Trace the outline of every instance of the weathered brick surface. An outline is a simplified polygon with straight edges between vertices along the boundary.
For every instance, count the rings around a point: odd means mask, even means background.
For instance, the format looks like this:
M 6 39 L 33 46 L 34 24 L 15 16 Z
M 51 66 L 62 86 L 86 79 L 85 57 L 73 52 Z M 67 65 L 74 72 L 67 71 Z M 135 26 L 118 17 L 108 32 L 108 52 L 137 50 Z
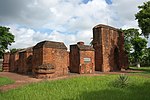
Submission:
M 2 68 L 3 72 L 9 72 L 9 68 L 10 70 L 9 65 L 10 61 L 9 63 L 10 59 L 9 61 L 10 55 L 10 53 L 4 53 L 3 60 L 3 64 Z
M 79 43 L 74 45 L 70 45 L 70 64 L 69 68 L 70 72 L 79 73 L 81 74 L 86 73 L 93 73 L 95 70 L 94 54 L 94 49 L 91 47 L 87 45 L 83 45 L 85 44 L 83 42 L 79 42 Z
M 32 47 L 28 47 L 30 48 L 27 48 L 19 52 L 19 62 L 18 69 L 18 73 L 27 74 L 31 73 L 32 71 L 32 60 L 33 52 Z
M 18 68 L 19 60 L 19 53 L 17 52 L 15 53 L 11 53 L 10 56 L 10 72 L 18 72 Z
M 110 71 L 114 71 L 121 70 L 121 68 L 127 68 L 127 65 L 125 65 L 126 59 L 127 59 L 125 55 L 124 48 L 124 34 L 122 32 L 115 28 L 109 26 L 103 25 L 98 25 L 93 28 L 93 46 L 95 50 L 95 68 L 97 71 L 101 71 L 105 72 Z
M 4 54 L 3 67 L 3 71 L 19 72 L 19 73 L 23 74 L 27 74 L 32 73 L 35 77 L 40 78 L 51 78 L 60 76 L 68 74 L 68 67 L 70 71 L 71 72 L 83 74 L 86 73 L 94 73 L 95 70 L 104 72 L 111 71 L 117 71 L 121 70 L 121 68 L 127 69 L 128 63 L 128 58 L 124 51 L 124 35 L 122 32 L 115 28 L 109 26 L 103 25 L 98 25 L 93 28 L 93 47 L 86 45 L 84 45 L 84 42 L 78 42 L 78 43 L 74 45 L 70 45 L 70 52 L 68 52 L 66 46 L 61 42 L 44 41 L 37 43 L 32 49 L 32 47 L 24 49 L 15 53 L 9 54 L 11 53 L 6 53 Z
M 45 41 L 38 43 L 33 49 L 33 60 L 34 64 L 33 62 L 34 69 L 33 67 L 33 72 L 35 75 L 35 77 L 40 78 L 47 78 L 56 77 L 60 76 L 65 75 L 68 73 L 68 54 L 66 46 L 65 47 L 64 43 L 58 42 L 46 41 Z

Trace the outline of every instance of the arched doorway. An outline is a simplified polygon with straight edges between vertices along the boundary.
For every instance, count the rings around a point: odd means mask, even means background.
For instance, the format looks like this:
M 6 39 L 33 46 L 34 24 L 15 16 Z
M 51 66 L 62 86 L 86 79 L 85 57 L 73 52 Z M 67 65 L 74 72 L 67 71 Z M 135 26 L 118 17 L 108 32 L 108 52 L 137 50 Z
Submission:
M 120 70 L 119 65 L 119 52 L 117 46 L 114 50 L 114 62 L 113 71 L 119 71 Z

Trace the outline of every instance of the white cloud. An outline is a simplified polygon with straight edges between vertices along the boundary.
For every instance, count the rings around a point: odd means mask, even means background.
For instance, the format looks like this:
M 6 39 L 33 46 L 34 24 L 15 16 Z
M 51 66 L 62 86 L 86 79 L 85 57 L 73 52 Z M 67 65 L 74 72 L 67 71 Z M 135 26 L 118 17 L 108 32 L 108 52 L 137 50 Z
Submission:
M 112 12 L 114 17 L 115 17 L 115 21 L 114 23 L 115 27 L 116 25 L 120 27 L 128 27 L 126 26 L 130 27 L 133 27 L 138 28 L 137 20 L 136 22 L 135 20 L 135 15 L 138 11 L 138 6 L 143 4 L 143 2 L 149 1 L 147 0 L 112 0 L 113 3 L 110 7 L 110 8 Z
M 91 32 L 89 31 L 85 31 L 79 32 L 76 34 L 66 34 L 55 31 L 53 31 L 50 33 L 45 33 L 37 32 L 32 29 L 26 28 L 19 28 L 16 26 L 8 25 L 10 26 L 7 26 L 11 28 L 10 32 L 14 35 L 15 35 L 15 43 L 11 43 L 13 44 L 8 48 L 26 48 L 32 46 L 33 46 L 37 43 L 45 40 L 54 41 L 64 42 L 69 49 L 69 47 L 70 44 L 74 44 L 79 41 L 85 41 L 86 44 L 89 44 L 90 39 L 92 36 Z
M 142 2 L 147 1 L 149 0 L 112 0 L 112 5 L 108 5 L 105 1 L 106 0 L 94 0 L 90 1 L 86 4 L 82 2 L 84 0 L 29 0 L 31 1 L 23 0 L 13 0 L 13 2 L 9 2 L 4 1 L 0 3 L 0 24 L 5 25 L 10 25 L 11 29 L 11 31 L 15 36 L 15 40 L 16 42 L 12 44 L 11 48 L 21 48 L 28 47 L 34 45 L 38 42 L 45 40 L 63 41 L 68 46 L 73 43 L 75 43 L 78 41 L 85 41 L 86 44 L 89 44 L 90 40 L 92 36 L 92 28 L 96 25 L 100 23 L 103 24 L 107 24 L 120 28 L 128 28 L 133 27 L 138 28 L 137 20 L 136 22 L 135 19 L 134 15 L 138 10 L 137 6 L 142 4 Z M 43 32 L 37 31 L 37 29 L 48 29 L 53 31 Z M 24 27 L 19 27 L 21 26 L 26 26 Z M 150 44 L 150 39 L 149 41 L 149 46 Z

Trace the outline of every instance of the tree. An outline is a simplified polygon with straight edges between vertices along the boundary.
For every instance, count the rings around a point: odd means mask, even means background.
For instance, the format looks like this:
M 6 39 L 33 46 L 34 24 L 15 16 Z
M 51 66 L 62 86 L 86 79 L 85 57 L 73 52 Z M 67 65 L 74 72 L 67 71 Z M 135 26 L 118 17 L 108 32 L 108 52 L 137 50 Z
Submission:
M 130 28 L 131 29 L 122 30 L 124 34 L 125 43 L 124 41 L 125 49 L 125 50 L 129 55 L 132 50 L 133 50 L 132 46 L 131 41 L 134 37 L 138 37 L 140 35 L 138 31 L 138 29 Z
M 12 48 L 14 49 L 10 49 L 10 53 L 15 53 L 20 49 Z
M 141 61 L 141 64 L 145 66 L 150 66 L 150 46 L 148 49 L 147 47 L 144 51 L 144 54 Z
M 146 47 L 147 42 L 146 39 L 145 39 L 139 36 L 141 36 L 141 35 L 138 30 L 139 29 L 129 28 L 131 29 L 121 30 L 124 32 L 125 46 L 125 51 L 126 51 L 128 55 L 129 61 L 132 65 L 132 63 L 137 63 L 137 67 L 138 65 L 140 68 L 140 64 L 141 58 L 142 58 L 144 54 L 143 51 Z
M 144 54 L 143 50 L 146 48 L 147 44 L 147 43 L 146 39 L 140 37 L 136 37 L 132 39 L 131 42 L 133 46 L 134 51 L 133 54 L 135 61 L 137 65 L 137 67 L 140 67 L 140 62 L 142 58 L 142 57 Z
M 12 45 L 10 44 L 14 42 L 14 35 L 10 33 L 9 29 L 11 28 L 0 26 L 0 58 L 2 58 L 2 56 L 6 49 L 8 49 L 8 45 Z
M 144 35 L 147 39 L 149 37 L 150 31 L 150 1 L 146 2 L 141 6 L 138 6 L 139 10 L 140 9 L 138 13 L 136 14 L 135 15 L 135 16 L 138 21 L 139 27 L 141 28 L 143 36 Z

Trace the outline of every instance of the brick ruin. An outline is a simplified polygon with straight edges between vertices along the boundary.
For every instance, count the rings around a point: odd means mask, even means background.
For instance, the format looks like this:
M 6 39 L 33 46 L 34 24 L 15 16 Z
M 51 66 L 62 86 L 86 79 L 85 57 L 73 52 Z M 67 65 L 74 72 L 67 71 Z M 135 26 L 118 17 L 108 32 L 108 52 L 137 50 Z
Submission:
M 127 65 L 126 61 L 127 57 L 125 54 L 124 47 L 124 34 L 119 30 L 115 28 L 108 26 L 100 24 L 100 25 L 95 26 L 93 29 L 93 46 L 95 50 L 95 70 L 98 71 L 106 72 L 111 71 L 120 71 L 122 67 L 123 68 L 127 69 Z
M 19 52 L 18 51 L 10 54 L 10 58 L 9 61 L 10 59 L 9 66 L 11 66 L 9 71 L 12 72 L 17 72 L 18 71 L 19 61 Z
M 119 71 L 123 68 L 126 69 L 128 68 L 128 64 L 127 57 L 124 51 L 124 35 L 122 32 L 115 28 L 105 25 L 100 25 L 102 24 L 95 26 L 93 29 L 93 37 L 92 46 L 88 45 L 84 45 L 84 42 L 78 42 L 77 44 L 71 45 L 70 46 L 70 52 L 67 51 L 67 48 L 63 42 L 45 41 L 40 42 L 35 45 L 35 46 L 20 50 L 14 53 L 6 53 L 4 54 L 3 67 L 3 71 L 18 72 L 16 73 L 26 74 L 30 74 L 37 78 L 51 78 L 66 75 L 69 73 L 67 72 L 83 74 L 89 73 L 93 73 L 96 71 L 104 72 L 115 71 Z
M 9 66 L 10 60 L 10 53 L 8 52 L 4 54 L 3 58 L 4 60 L 3 59 L 3 64 L 2 68 L 3 72 L 8 72 L 10 69 L 10 64 Z
M 29 47 L 29 48 L 24 49 L 20 51 L 19 52 L 19 56 L 18 65 L 17 72 L 23 74 L 28 74 L 32 73 L 32 61 L 33 51 L 33 47 Z
M 84 42 L 78 42 L 78 43 L 74 45 L 70 45 L 70 64 L 69 68 L 70 72 L 81 73 L 79 74 L 88 73 L 94 73 L 95 69 L 94 55 L 94 51 L 93 47 L 92 47 L 88 45 L 84 45 Z
M 34 46 L 33 51 L 33 71 L 36 77 L 39 78 L 48 78 L 60 76 L 68 74 L 68 56 L 69 56 L 67 51 L 67 47 L 63 44 L 65 43 L 59 42 L 48 41 L 45 41 L 41 42 Z

